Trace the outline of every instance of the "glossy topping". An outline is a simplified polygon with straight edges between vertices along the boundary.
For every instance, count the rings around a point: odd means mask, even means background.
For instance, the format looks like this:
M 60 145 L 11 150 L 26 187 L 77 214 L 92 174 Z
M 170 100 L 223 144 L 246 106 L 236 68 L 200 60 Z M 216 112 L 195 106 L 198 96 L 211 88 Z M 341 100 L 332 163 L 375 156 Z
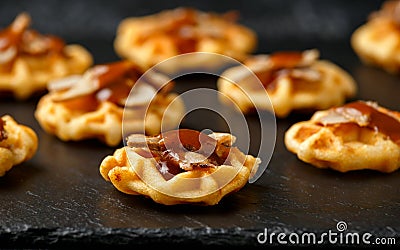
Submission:
M 131 61 L 124 60 L 116 62 L 94 66 L 81 76 L 71 76 L 53 82 L 49 84 L 49 90 L 58 94 L 54 96 L 53 101 L 57 102 L 61 102 L 72 108 L 76 106 L 85 108 L 85 105 L 72 105 L 85 100 L 91 100 L 87 107 L 96 108 L 99 103 L 106 101 L 114 103 L 121 106 L 125 105 L 128 97 L 136 81 L 141 77 L 142 73 Z M 147 104 L 155 94 L 157 88 L 161 85 L 157 82 L 166 79 L 153 79 L 147 79 L 148 85 L 142 85 L 137 88 L 137 98 L 130 98 L 129 104 L 131 106 Z
M 289 68 L 293 68 L 301 65 L 303 61 L 303 53 L 296 51 L 288 51 L 284 52 L 276 52 L 270 55 L 269 59 L 271 62 L 271 69 L 280 70 L 278 69 Z
M 273 92 L 276 88 L 277 79 L 283 77 L 290 77 L 294 81 L 298 80 L 315 81 L 319 80 L 320 76 L 319 72 L 308 67 L 317 60 L 319 56 L 319 52 L 316 50 L 307 50 L 303 52 L 291 51 L 276 52 L 266 56 L 255 57 L 248 60 L 245 64 L 250 66 L 250 67 L 266 89 Z
M 319 119 L 319 122 L 325 125 L 343 123 L 357 123 L 361 127 L 367 127 L 373 130 L 381 133 L 386 135 L 394 142 L 400 146 L 400 122 L 399 118 L 396 118 L 390 114 L 390 111 L 379 107 L 376 103 L 360 101 L 355 101 L 336 108 L 331 109 L 328 113 L 328 115 Z
M 195 10 L 187 8 L 178 8 L 180 9 L 174 10 L 175 18 L 171 20 L 171 23 L 167 27 L 165 31 L 166 35 L 173 38 L 177 48 L 179 49 L 178 53 L 184 53 L 195 52 L 196 48 L 198 36 L 193 30 L 193 26 L 197 24 L 196 16 L 197 14 Z
M 369 17 L 370 19 L 379 18 L 386 18 L 392 20 L 396 25 L 400 25 L 400 1 L 396 0 L 388 0 L 384 2 L 383 3 L 380 10 L 378 11 L 373 12 Z
M 166 180 L 170 179 L 174 176 L 182 172 L 197 169 L 201 169 L 202 171 L 206 171 L 211 168 L 215 168 L 225 163 L 231 146 L 221 145 L 217 145 L 217 141 L 213 138 L 201 132 L 188 129 L 180 129 L 166 132 L 158 136 L 154 137 L 137 134 L 129 136 L 128 141 L 128 146 L 133 147 L 136 153 L 146 158 L 154 158 L 157 163 L 157 167 Z
M 0 64 L 11 62 L 20 54 L 25 55 L 38 56 L 54 54 L 62 55 L 65 44 L 63 40 L 58 37 L 50 35 L 43 35 L 34 30 L 28 28 L 31 21 L 30 16 L 26 13 L 20 13 L 10 26 L 0 31 Z
M 0 142 L 6 139 L 7 139 L 7 135 L 4 127 L 5 126 L 5 122 L 1 117 L 0 120 Z

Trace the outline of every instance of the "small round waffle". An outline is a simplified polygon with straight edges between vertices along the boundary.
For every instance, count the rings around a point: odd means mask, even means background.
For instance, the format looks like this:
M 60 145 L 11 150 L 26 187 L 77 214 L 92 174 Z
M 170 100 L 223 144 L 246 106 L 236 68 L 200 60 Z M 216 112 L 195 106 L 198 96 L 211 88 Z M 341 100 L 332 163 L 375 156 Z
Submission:
M 166 205 L 186 204 L 203 205 L 217 205 L 223 197 L 229 194 L 240 190 L 257 170 L 261 160 L 250 155 L 246 155 L 237 148 L 232 146 L 236 138 L 228 133 L 213 133 L 208 135 L 192 130 L 182 129 L 169 131 L 155 137 L 144 136 L 140 134 L 134 134 L 129 137 L 127 146 L 117 149 L 113 154 L 104 158 L 100 166 L 100 172 L 104 179 L 111 182 L 120 192 L 133 195 L 143 195 L 158 203 Z M 171 135 L 175 135 L 179 133 L 181 142 L 187 150 L 180 151 L 176 147 L 175 138 L 170 149 L 165 149 Z M 209 145 L 213 145 L 208 154 L 201 150 Z M 197 145 L 197 140 L 202 142 L 201 146 Z
M 165 128 L 172 128 L 180 122 L 184 112 L 184 104 L 177 94 L 167 91 L 156 93 L 154 88 L 150 86 L 150 94 L 154 94 L 154 98 L 150 101 L 145 100 L 136 107 L 126 109 L 125 102 L 133 86 L 142 74 L 133 63 L 126 61 L 119 61 L 107 64 L 94 66 L 82 75 L 75 75 L 54 81 L 49 86 L 49 93 L 40 98 L 35 111 L 35 116 L 40 125 L 47 133 L 55 135 L 63 141 L 78 141 L 88 139 L 97 139 L 110 146 L 115 146 L 121 143 L 123 122 L 134 131 L 144 131 L 148 134 L 152 135 L 160 133 L 162 121 Z M 145 92 L 141 97 L 145 97 L 149 93 Z M 170 104 L 169 112 L 165 112 Z M 124 119 L 125 115 L 130 119 Z
M 298 122 L 290 127 L 285 134 L 285 144 L 288 150 L 296 154 L 298 158 L 319 168 L 330 168 L 342 172 L 346 172 L 354 170 L 369 169 L 387 173 L 397 170 L 400 166 L 400 113 L 395 111 L 391 111 L 372 102 L 357 101 L 327 110 L 316 112 L 309 121 Z
M 6 172 L 10 170 L 14 166 L 22 163 L 32 158 L 35 154 L 37 150 L 38 146 L 38 138 L 36 134 L 30 127 L 17 123 L 14 118 L 9 115 L 5 115 L 0 118 L 0 176 L 4 176 Z
M 228 69 L 222 74 L 217 83 L 218 89 L 221 93 L 221 102 L 229 104 L 227 96 L 237 105 L 241 112 L 246 114 L 254 112 L 255 108 L 262 110 L 274 111 L 276 116 L 280 118 L 286 117 L 293 111 L 312 111 L 329 108 L 335 105 L 340 105 L 344 103 L 346 99 L 355 95 L 357 88 L 356 84 L 351 75 L 341 68 L 330 61 L 318 59 L 319 55 L 319 51 L 315 49 L 301 52 L 293 51 L 286 51 L 278 52 L 268 55 L 258 55 L 249 57 L 244 63 L 245 66 L 236 66 Z
M 375 66 L 381 68 L 386 71 L 393 74 L 398 74 L 400 70 L 400 1 L 394 1 L 390 0 L 383 3 L 380 10 L 371 13 L 366 23 L 357 28 L 353 33 L 351 37 L 351 44 L 354 50 L 361 60 L 366 64 Z
M 228 56 L 241 61 L 247 54 L 253 52 L 256 46 L 257 41 L 255 32 L 248 28 L 237 23 L 235 19 L 235 15 L 229 14 L 220 14 L 200 11 L 190 8 L 176 8 L 178 9 L 165 10 L 151 15 L 140 17 L 129 17 L 121 21 L 118 27 L 114 44 L 115 51 L 123 58 L 126 58 L 136 62 L 145 70 L 168 58 L 182 54 L 192 52 L 207 52 L 216 53 Z
M 38 93 L 45 92 L 47 83 L 52 80 L 74 74 L 78 74 L 83 72 L 92 65 L 93 59 L 89 51 L 80 45 L 76 44 L 65 45 L 63 41 L 57 37 L 49 35 L 42 35 L 35 31 L 28 28 L 31 19 L 27 13 L 21 13 L 9 27 L 0 31 L 0 38 L 9 42 L 0 44 L 0 93 L 12 94 L 17 100 L 24 100 Z

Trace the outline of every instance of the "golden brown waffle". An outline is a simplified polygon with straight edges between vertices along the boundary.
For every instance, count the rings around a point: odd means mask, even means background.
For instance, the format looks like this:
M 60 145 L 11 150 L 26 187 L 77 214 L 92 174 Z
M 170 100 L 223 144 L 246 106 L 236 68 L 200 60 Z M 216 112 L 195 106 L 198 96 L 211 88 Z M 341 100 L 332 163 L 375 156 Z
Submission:
M 175 94 L 167 91 L 159 93 L 154 97 L 146 113 L 146 105 L 130 109 L 125 109 L 123 104 L 140 74 L 127 60 L 103 65 L 96 65 L 80 76 L 74 76 L 62 79 L 49 86 L 51 90 L 39 100 L 35 112 L 35 116 L 40 125 L 47 133 L 55 135 L 63 141 L 76 141 L 88 139 L 97 139 L 110 146 L 115 146 L 122 142 L 122 125 L 129 128 L 133 131 L 144 131 L 148 134 L 152 135 L 160 133 L 162 120 L 166 128 L 172 128 L 178 124 L 183 116 L 184 110 L 183 101 Z M 107 80 L 102 83 L 103 87 L 96 86 L 100 78 Z M 105 67 L 109 69 L 106 77 L 101 73 Z M 172 105 L 166 113 L 167 105 Z M 108 93 L 115 93 L 107 97 Z
M 236 138 L 228 133 L 212 133 L 207 140 L 216 141 L 214 153 L 221 157 L 229 150 L 229 155 L 224 163 L 219 165 L 211 160 L 215 155 L 210 156 L 205 160 L 201 158 L 201 162 L 192 163 L 186 155 L 191 154 L 191 160 L 199 155 L 191 151 L 185 152 L 185 160 L 169 159 L 175 163 L 179 162 L 179 168 L 173 169 L 169 164 L 164 162 L 170 156 L 177 154 L 178 150 L 166 151 L 162 152 L 164 158 L 158 156 L 152 151 L 163 143 L 167 143 L 167 137 L 144 137 L 138 134 L 134 135 L 128 139 L 128 146 L 116 150 L 113 155 L 105 157 L 100 166 L 100 172 L 104 179 L 111 182 L 120 192 L 135 195 L 143 195 L 161 204 L 167 205 L 184 204 L 207 205 L 215 205 L 225 196 L 242 188 L 256 171 L 261 159 L 243 153 L 237 148 L 232 146 Z M 151 151 L 154 157 L 148 155 Z M 195 133 L 190 130 L 190 134 Z M 177 131 L 169 131 L 168 133 Z
M 20 124 L 15 121 L 14 118 L 9 115 L 5 115 L 0 118 L 0 176 L 4 176 L 6 172 L 10 170 L 14 166 L 22 163 L 32 158 L 35 154 L 37 150 L 38 146 L 38 138 L 35 132 L 29 127 Z
M 329 108 L 336 105 L 340 105 L 344 103 L 346 99 L 355 95 L 357 88 L 356 84 L 352 76 L 343 69 L 329 61 L 318 59 L 319 55 L 319 51 L 314 49 L 301 52 L 277 52 L 270 55 L 258 55 L 250 57 L 244 62 L 245 66 L 236 66 L 227 70 L 222 74 L 217 83 L 218 89 L 221 93 L 221 102 L 228 104 L 235 103 L 240 110 L 246 114 L 254 112 L 255 108 L 262 110 L 267 110 L 274 111 L 276 116 L 281 118 L 287 117 L 292 111 L 312 111 Z M 231 100 L 227 99 L 228 96 Z
M 365 64 L 377 66 L 385 70 L 390 73 L 399 73 L 400 69 L 400 1 L 387 1 L 383 3 L 380 10 L 372 13 L 366 23 L 357 28 L 353 33 L 351 39 L 351 45 L 356 53 Z
M 342 172 L 364 169 L 370 169 L 388 173 L 395 171 L 400 167 L 400 113 L 383 108 L 372 102 L 362 102 L 358 101 L 347 104 L 342 107 L 338 107 L 327 110 L 316 112 L 309 121 L 305 121 L 299 122 L 291 126 L 286 132 L 284 141 L 288 150 L 296 154 L 298 158 L 319 168 L 330 168 Z
M 26 99 L 38 92 L 42 92 L 46 91 L 46 86 L 49 81 L 69 75 L 74 74 L 79 74 L 86 70 L 93 62 L 92 55 L 83 47 L 77 44 L 65 45 L 61 39 L 50 35 L 42 35 L 28 28 L 31 19 L 27 13 L 21 13 L 9 27 L 0 31 L 0 36 L 8 41 L 14 41 L 0 45 L 0 92 L 10 93 L 19 100 Z
M 254 50 L 257 42 L 255 32 L 244 26 L 239 24 L 231 18 L 235 15 L 210 13 L 188 8 L 176 8 L 178 9 L 165 10 L 155 14 L 141 17 L 130 17 L 121 21 L 118 27 L 114 44 L 115 51 L 122 57 L 136 62 L 145 70 L 164 60 L 177 55 L 190 52 L 210 52 L 226 55 L 238 60 L 242 60 L 246 55 Z

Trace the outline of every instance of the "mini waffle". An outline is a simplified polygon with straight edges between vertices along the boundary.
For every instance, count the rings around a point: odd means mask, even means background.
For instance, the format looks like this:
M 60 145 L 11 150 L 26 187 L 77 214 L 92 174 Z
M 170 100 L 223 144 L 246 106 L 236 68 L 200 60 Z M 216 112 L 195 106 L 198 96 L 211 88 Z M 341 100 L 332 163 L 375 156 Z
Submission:
M 131 98 L 132 108 L 126 108 L 125 104 L 132 88 L 136 82 L 142 75 L 142 71 L 129 61 L 120 61 L 95 66 L 86 71 L 83 75 L 75 75 L 52 82 L 49 86 L 49 93 L 43 96 L 39 101 L 35 112 L 35 116 L 40 125 L 47 133 L 55 135 L 64 141 L 76 141 L 96 138 L 110 146 L 117 146 L 122 141 L 122 122 L 133 131 L 144 131 L 148 134 L 158 134 L 161 129 L 161 120 L 165 123 L 162 125 L 171 128 L 179 124 L 184 112 L 184 104 L 177 95 L 169 91 L 174 82 L 170 82 L 165 88 L 156 94 L 157 86 L 149 84 L 143 87 L 139 99 Z M 169 104 L 169 112 L 165 112 Z M 132 100 L 138 102 L 132 104 Z M 128 117 L 130 119 L 122 119 Z
M 114 43 L 115 50 L 121 57 L 129 59 L 136 62 L 145 70 L 164 60 L 177 55 L 193 52 L 211 52 L 229 56 L 235 59 L 240 60 L 255 49 L 256 45 L 256 34 L 248 28 L 236 22 L 236 16 L 233 12 L 225 14 L 221 14 L 205 12 L 189 8 L 177 8 L 142 17 L 130 17 L 121 21 L 118 27 L 116 37 Z
M 35 132 L 30 128 L 24 125 L 18 123 L 9 115 L 5 115 L 2 117 L 0 117 L 0 176 L 4 176 L 6 172 L 10 170 L 14 166 L 22 163 L 32 158 L 35 154 L 37 150 L 38 146 L 38 138 Z
M 364 169 L 370 169 L 388 173 L 395 171 L 400 167 L 400 113 L 386 109 L 373 102 L 356 101 L 342 106 L 316 112 L 309 121 L 298 122 L 290 127 L 285 134 L 285 144 L 288 150 L 296 154 L 298 158 L 319 168 L 330 168 L 342 172 Z
M 351 39 L 351 45 L 356 53 L 365 64 L 379 67 L 390 73 L 399 73 L 400 67 L 400 1 L 395 1 L 391 0 L 383 3 L 380 10 L 371 13 L 366 23 L 357 28 L 353 33 Z
M 100 172 L 104 179 L 111 182 L 120 192 L 135 195 L 143 195 L 150 198 L 158 203 L 166 205 L 185 204 L 208 205 L 215 205 L 225 196 L 242 188 L 257 170 L 261 160 L 250 155 L 246 155 L 237 148 L 232 145 L 236 138 L 228 133 L 214 133 L 207 135 L 194 130 L 182 129 L 178 130 L 172 130 L 153 137 L 139 134 L 133 134 L 128 137 L 128 145 L 115 151 L 113 155 L 105 157 L 100 166 Z
M 236 66 L 228 69 L 222 74 L 217 83 L 218 89 L 221 93 L 221 102 L 229 104 L 227 96 L 236 104 L 240 111 L 246 114 L 254 112 L 255 108 L 262 110 L 267 110 L 274 111 L 276 116 L 280 118 L 286 117 L 293 111 L 309 111 L 329 108 L 335 105 L 340 105 L 344 103 L 346 99 L 355 95 L 357 88 L 356 84 L 353 78 L 344 70 L 330 61 L 319 59 L 319 51 L 315 49 L 301 52 L 292 51 L 282 52 L 278 52 L 268 55 L 258 55 L 249 57 L 244 63 L 246 67 L 242 66 Z
M 34 94 L 40 92 L 45 92 L 47 83 L 51 80 L 69 75 L 83 73 L 93 62 L 92 56 L 86 49 L 81 46 L 76 44 L 66 45 L 63 40 L 57 37 L 49 35 L 43 35 L 34 30 L 28 28 L 31 20 L 27 13 L 20 13 L 10 26 L 0 31 L 0 41 L 6 41 L 0 44 L 0 93 L 10 93 L 19 100 L 23 100 L 28 98 Z

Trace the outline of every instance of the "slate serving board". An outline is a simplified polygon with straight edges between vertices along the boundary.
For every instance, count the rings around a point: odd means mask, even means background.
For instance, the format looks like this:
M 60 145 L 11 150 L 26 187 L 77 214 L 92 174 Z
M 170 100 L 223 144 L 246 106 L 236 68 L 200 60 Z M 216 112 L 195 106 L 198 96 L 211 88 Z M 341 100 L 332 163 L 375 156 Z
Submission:
M 311 114 L 293 114 L 286 119 L 277 119 L 277 134 L 274 154 L 263 176 L 254 183 L 248 184 L 240 191 L 224 198 L 218 205 L 207 207 L 185 205 L 177 206 L 163 206 L 143 197 L 123 194 L 101 178 L 98 170 L 101 160 L 116 150 L 93 140 L 78 142 L 63 142 L 43 132 L 33 115 L 39 96 L 24 102 L 4 98 L 0 100 L 0 114 L 10 114 L 21 123 L 31 126 L 39 136 L 39 150 L 33 159 L 14 168 L 0 179 L 0 248 L 69 248 L 78 246 L 123 247 L 158 245 L 187 245 L 267 247 L 257 242 L 257 235 L 266 229 L 270 232 L 300 233 L 305 232 L 321 233 L 336 229 L 336 225 L 340 220 L 347 223 L 347 232 L 368 232 L 377 237 L 394 237 L 399 241 L 400 217 L 400 173 L 384 174 L 371 171 L 360 171 L 343 174 L 334 171 L 317 169 L 300 161 L 292 154 L 287 151 L 283 143 L 284 132 L 295 122 L 309 118 Z M 301 50 L 311 48 L 319 48 L 322 58 L 331 60 L 350 72 L 358 83 L 359 91 L 355 99 L 374 100 L 389 108 L 399 110 L 400 78 L 373 67 L 363 65 L 350 47 L 349 40 L 352 31 L 364 22 L 369 12 L 378 8 L 383 1 L 251 1 L 186 1 L 169 1 L 163 4 L 152 1 L 114 1 L 106 3 L 91 1 L 2 1 L 0 9 L 0 20 L 2 28 L 8 24 L 16 14 L 23 10 L 30 11 L 35 29 L 62 36 L 69 42 L 80 42 L 93 53 L 96 63 L 118 60 L 111 46 L 118 22 L 124 17 L 149 14 L 164 9 L 182 6 L 191 6 L 206 10 L 221 11 L 236 9 L 241 11 L 241 22 L 253 28 L 259 36 L 258 53 L 267 53 L 278 50 Z M 209 126 L 214 130 L 225 129 L 222 123 L 214 122 L 218 118 L 200 112 L 186 120 L 183 126 L 199 129 Z M 179 92 L 198 86 L 215 87 L 215 78 L 207 76 L 191 76 L 179 82 L 175 90 Z M 256 119 L 249 117 L 248 122 L 256 127 Z M 252 136 L 257 137 L 256 128 Z

